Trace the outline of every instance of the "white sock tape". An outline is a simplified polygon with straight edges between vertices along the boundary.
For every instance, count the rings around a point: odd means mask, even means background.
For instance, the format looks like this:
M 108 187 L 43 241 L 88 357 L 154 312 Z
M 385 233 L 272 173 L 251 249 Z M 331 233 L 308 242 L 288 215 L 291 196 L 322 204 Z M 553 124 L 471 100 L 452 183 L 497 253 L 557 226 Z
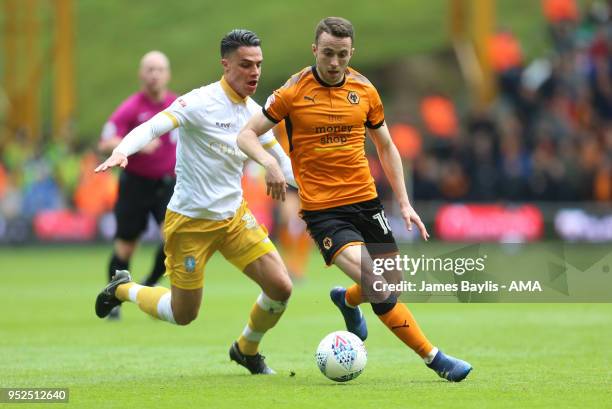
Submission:
M 287 301 L 276 301 L 269 298 L 266 294 L 262 292 L 259 296 L 257 300 L 257 304 L 265 311 L 276 313 L 280 313 L 284 311 L 286 307 Z
M 171 304 L 171 292 L 168 292 L 161 297 L 158 303 L 157 308 L 158 315 L 160 319 L 171 323 L 176 325 L 176 322 L 174 318 L 172 309 Z
M 134 283 L 129 289 L 129 291 L 128 296 L 130 301 L 134 303 L 137 303 L 137 296 L 138 292 L 144 287 L 142 285 L 136 284 Z

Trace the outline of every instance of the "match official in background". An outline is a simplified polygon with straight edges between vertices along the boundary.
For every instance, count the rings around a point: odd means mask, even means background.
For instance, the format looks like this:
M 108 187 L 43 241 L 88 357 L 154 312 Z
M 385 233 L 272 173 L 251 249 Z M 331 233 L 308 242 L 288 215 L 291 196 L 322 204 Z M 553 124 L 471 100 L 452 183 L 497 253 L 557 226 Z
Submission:
M 118 198 L 114 211 L 117 226 L 114 242 L 114 249 L 108 267 L 107 277 L 109 282 L 117 270 L 128 270 L 131 258 L 137 246 L 139 238 L 146 230 L 150 213 L 162 228 L 167 205 L 173 192 L 175 183 L 176 137 L 170 132 L 154 140 L 139 152 L 132 156 L 126 169 L 121 172 Z M 158 51 L 150 51 L 143 56 L 140 63 L 139 76 L 142 85 L 140 91 L 132 95 L 122 102 L 105 124 L 98 147 L 102 153 L 109 154 L 132 129 L 145 122 L 172 104 L 177 96 L 166 88 L 170 78 L 170 64 L 166 55 Z M 154 286 L 165 272 L 163 244 L 160 244 L 155 254 L 154 265 L 148 277 L 143 281 L 143 285 Z M 115 319 L 119 318 L 119 306 L 108 316 Z

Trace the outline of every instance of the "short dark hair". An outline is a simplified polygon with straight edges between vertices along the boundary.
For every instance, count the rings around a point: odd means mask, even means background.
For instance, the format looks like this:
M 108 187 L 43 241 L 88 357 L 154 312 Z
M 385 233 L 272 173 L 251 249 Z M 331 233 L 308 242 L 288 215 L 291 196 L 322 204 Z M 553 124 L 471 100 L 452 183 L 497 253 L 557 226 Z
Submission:
M 354 37 L 354 32 L 352 23 L 348 20 L 341 17 L 327 17 L 320 21 L 316 27 L 315 34 L 315 44 L 317 44 L 320 36 L 324 32 L 325 32 L 333 36 L 342 38 L 351 37 L 351 43 L 353 43 Z
M 221 57 L 226 57 L 230 53 L 242 46 L 260 46 L 261 42 L 259 38 L 254 32 L 244 29 L 234 29 L 225 35 L 221 41 L 220 47 Z

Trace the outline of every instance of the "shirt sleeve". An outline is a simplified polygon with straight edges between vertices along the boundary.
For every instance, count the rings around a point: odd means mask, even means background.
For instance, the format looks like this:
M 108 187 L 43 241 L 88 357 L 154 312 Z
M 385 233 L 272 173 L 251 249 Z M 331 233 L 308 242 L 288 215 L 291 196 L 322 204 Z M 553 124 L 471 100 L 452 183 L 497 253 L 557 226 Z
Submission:
M 384 114 L 384 110 L 382 102 L 380 97 L 377 91 L 374 87 L 369 87 L 369 109 L 367 115 L 367 119 L 366 126 L 371 129 L 375 129 L 380 128 L 383 124 L 385 119 Z
M 163 111 L 157 114 L 152 118 L 133 129 L 123 138 L 121 142 L 114 150 L 128 156 L 132 155 L 140 150 L 155 138 L 159 137 L 177 127 L 168 115 L 164 115 Z
M 291 102 L 293 98 L 294 87 L 286 85 L 274 91 L 268 98 L 263 109 L 264 115 L 271 121 L 275 123 L 280 123 L 287 115 L 288 117 L 291 107 Z
M 198 95 L 197 90 L 194 90 L 177 98 L 171 105 L 162 112 L 166 116 L 171 119 L 176 128 L 181 127 L 185 127 L 192 123 L 195 119 L 196 111 L 202 107 L 202 98 Z

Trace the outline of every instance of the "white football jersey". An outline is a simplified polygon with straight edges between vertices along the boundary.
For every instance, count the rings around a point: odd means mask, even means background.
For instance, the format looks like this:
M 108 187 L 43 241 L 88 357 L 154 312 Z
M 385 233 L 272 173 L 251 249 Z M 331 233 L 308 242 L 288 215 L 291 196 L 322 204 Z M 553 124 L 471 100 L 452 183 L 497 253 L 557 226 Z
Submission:
M 237 147 L 237 135 L 242 128 L 254 113 L 261 110 L 261 106 L 250 98 L 243 99 L 231 89 L 223 78 L 222 80 L 194 90 L 178 98 L 165 112 L 174 117 L 179 124 L 179 133 L 176 156 L 176 183 L 173 195 L 168 205 L 168 209 L 192 218 L 220 220 L 232 217 L 242 202 L 243 194 L 241 184 L 244 162 L 249 158 Z

